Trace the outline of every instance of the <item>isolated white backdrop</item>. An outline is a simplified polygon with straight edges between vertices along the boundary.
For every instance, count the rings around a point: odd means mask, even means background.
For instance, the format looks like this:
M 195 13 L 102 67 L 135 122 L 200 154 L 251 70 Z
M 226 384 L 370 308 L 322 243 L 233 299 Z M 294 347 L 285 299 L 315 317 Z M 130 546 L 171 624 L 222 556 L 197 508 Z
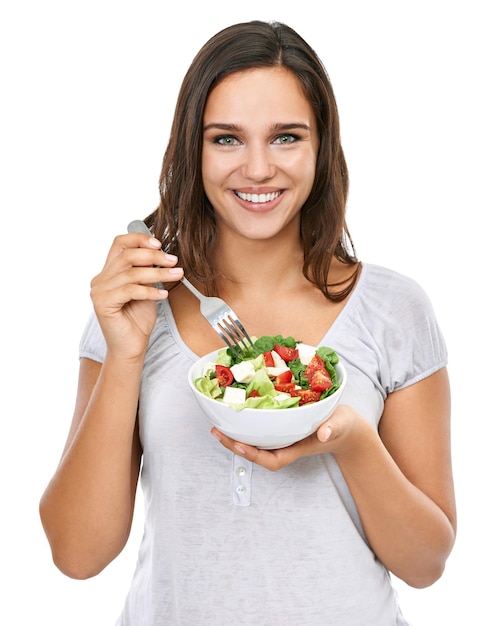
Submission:
M 396 581 L 404 611 L 415 626 L 440 626 L 458 624 L 501 624 L 498 600 L 499 527 L 499 354 L 501 349 L 496 292 L 499 285 L 498 236 L 495 220 L 501 206 L 499 188 L 500 148 L 499 29 L 494 0 L 359 1 L 278 1 L 182 3 L 178 6 L 165 0 L 88 0 L 84 2 L 20 0 L 0 7 L 1 109 L 0 117 L 1 203 L 3 227 L 0 234 L 2 389 L 2 452 L 0 456 L 3 503 L 0 524 L 1 585 L 0 622 L 14 626 L 111 626 L 118 614 L 132 574 L 141 530 L 141 506 L 127 548 L 100 576 L 86 582 L 67 579 L 54 568 L 38 516 L 38 500 L 57 463 L 70 421 L 76 387 L 78 340 L 91 306 L 88 294 L 90 278 L 99 271 L 114 234 L 124 232 L 129 220 L 147 215 L 157 204 L 157 181 L 178 87 L 194 54 L 210 35 L 233 22 L 257 19 L 285 21 L 298 30 L 320 54 L 333 81 L 340 110 L 343 140 L 352 181 L 347 215 L 361 260 L 387 265 L 416 278 L 430 294 L 449 345 L 453 404 L 453 447 L 459 518 L 458 540 L 443 578 L 432 587 L 418 591 Z

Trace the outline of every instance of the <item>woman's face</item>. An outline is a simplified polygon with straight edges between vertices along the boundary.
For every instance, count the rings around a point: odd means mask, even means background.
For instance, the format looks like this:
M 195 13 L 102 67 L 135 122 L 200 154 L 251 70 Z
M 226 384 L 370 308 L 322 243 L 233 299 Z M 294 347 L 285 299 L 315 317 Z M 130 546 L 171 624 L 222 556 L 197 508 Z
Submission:
M 317 125 L 312 108 L 295 76 L 283 68 L 258 68 L 235 73 L 225 78 L 216 86 L 207 99 L 203 120 L 202 174 L 205 192 L 214 208 L 219 229 L 233 232 L 252 239 L 266 239 L 274 237 L 288 227 L 298 230 L 300 210 L 310 193 L 314 179 L 318 145 Z

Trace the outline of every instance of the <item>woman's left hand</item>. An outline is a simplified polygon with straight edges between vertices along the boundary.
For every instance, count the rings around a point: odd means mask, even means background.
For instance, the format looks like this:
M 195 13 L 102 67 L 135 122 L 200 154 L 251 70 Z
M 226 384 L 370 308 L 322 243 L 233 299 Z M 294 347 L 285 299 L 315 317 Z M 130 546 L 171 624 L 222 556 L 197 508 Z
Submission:
M 271 471 L 276 471 L 288 465 L 299 458 L 305 456 L 324 453 L 345 453 L 353 441 L 352 435 L 361 427 L 369 424 L 350 407 L 345 405 L 339 405 L 325 422 L 310 436 L 298 442 L 287 447 L 273 450 L 265 450 L 233 440 L 213 427 L 211 433 L 229 450 Z

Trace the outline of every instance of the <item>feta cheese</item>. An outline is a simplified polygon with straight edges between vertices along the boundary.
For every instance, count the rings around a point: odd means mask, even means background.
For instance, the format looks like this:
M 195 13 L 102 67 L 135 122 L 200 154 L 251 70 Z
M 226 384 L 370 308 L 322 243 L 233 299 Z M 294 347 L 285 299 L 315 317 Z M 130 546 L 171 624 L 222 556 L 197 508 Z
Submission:
M 243 361 L 234 365 L 230 368 L 235 380 L 242 383 L 249 383 L 255 375 L 255 369 L 251 361 Z
M 282 401 L 283 400 L 288 399 L 290 398 L 290 394 L 283 392 L 281 392 L 274 396 L 274 400 L 278 402 Z
M 289 369 L 285 364 L 285 362 L 283 367 L 267 367 L 266 370 L 269 376 L 271 377 L 275 377 L 283 373 Z
M 314 356 L 316 352 L 316 347 L 312 346 L 306 345 L 299 343 L 297 346 L 300 361 L 305 365 L 308 365 Z
M 246 400 L 246 396 L 245 389 L 233 387 L 226 387 L 224 393 L 224 397 L 223 395 L 222 401 L 227 404 L 243 404 Z
M 287 367 L 286 363 L 275 350 L 271 350 L 271 354 L 273 358 L 275 368 L 280 368 Z
M 211 362 L 207 362 L 204 366 L 202 376 L 208 376 L 212 373 L 211 372 L 215 371 L 215 363 Z

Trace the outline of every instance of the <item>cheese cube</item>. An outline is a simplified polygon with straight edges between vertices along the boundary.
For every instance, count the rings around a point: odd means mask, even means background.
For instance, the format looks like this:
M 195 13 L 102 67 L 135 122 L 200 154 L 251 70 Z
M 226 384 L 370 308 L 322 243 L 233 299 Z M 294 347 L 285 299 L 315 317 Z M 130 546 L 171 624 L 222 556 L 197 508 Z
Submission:
M 308 365 L 314 356 L 316 352 L 316 348 L 313 346 L 306 345 L 299 343 L 297 346 L 300 361 L 305 365 Z
M 243 404 L 246 400 L 246 396 L 245 389 L 233 387 L 226 387 L 224 393 L 224 397 L 223 395 L 222 401 L 227 404 Z
M 249 383 L 255 375 L 255 369 L 251 361 L 243 361 L 234 365 L 230 368 L 235 380 L 242 383 Z

